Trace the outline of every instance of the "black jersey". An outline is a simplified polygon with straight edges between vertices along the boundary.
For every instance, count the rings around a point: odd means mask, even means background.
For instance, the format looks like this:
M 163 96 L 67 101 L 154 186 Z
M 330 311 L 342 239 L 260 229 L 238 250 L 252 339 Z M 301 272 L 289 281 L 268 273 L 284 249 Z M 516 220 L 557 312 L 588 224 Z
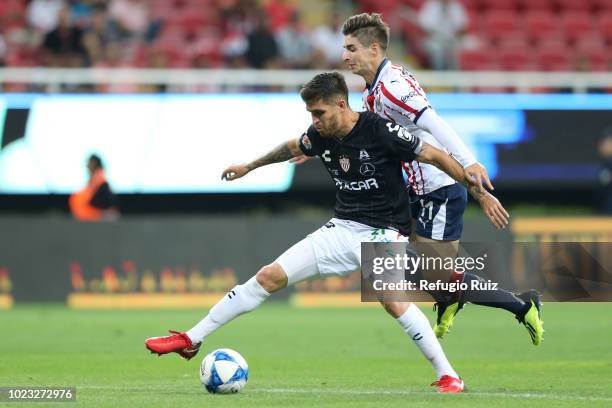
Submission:
M 411 134 L 404 128 L 371 112 L 360 112 L 358 121 L 350 132 L 342 138 L 324 137 L 312 126 L 300 137 L 300 148 L 306 156 L 319 156 L 335 183 L 337 189 L 335 211 L 335 217 L 354 221 L 377 228 L 391 228 L 399 231 L 404 235 L 409 235 L 411 218 L 410 214 L 409 195 L 402 175 L 401 162 L 412 161 L 421 148 L 422 144 L 419 138 Z

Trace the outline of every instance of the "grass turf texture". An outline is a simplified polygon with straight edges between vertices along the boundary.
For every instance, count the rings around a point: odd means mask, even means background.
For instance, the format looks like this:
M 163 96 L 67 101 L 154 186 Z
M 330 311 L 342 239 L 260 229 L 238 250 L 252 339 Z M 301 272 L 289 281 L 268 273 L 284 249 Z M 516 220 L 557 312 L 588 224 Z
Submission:
M 76 386 L 78 403 L 63 405 L 74 407 L 181 407 L 185 406 L 212 407 L 243 406 L 247 407 L 380 406 L 467 407 L 527 406 L 532 407 L 579 406 L 597 407 L 612 406 L 612 367 L 611 324 L 612 304 L 548 304 L 544 305 L 545 340 L 541 346 L 533 347 L 525 330 L 507 312 L 470 305 L 459 316 L 453 329 L 442 342 L 449 357 L 468 385 L 469 391 L 462 395 L 437 395 L 429 385 L 435 378 L 432 370 L 397 324 L 380 309 L 295 309 L 283 304 L 268 303 L 249 315 L 242 316 L 210 337 L 197 357 L 188 363 L 173 354 L 159 358 L 145 351 L 143 341 L 146 337 L 164 334 L 165 328 L 186 329 L 201 317 L 202 311 L 72 311 L 62 307 L 22 306 L 1 313 L 0 386 Z M 217 347 L 232 347 L 244 355 L 250 366 L 250 379 L 245 390 L 239 395 L 209 395 L 200 387 L 198 374 L 199 364 L 206 353 Z M 62 405 L 57 403 L 35 403 L 37 407 Z M 428 317 L 433 320 L 433 312 L 426 310 Z

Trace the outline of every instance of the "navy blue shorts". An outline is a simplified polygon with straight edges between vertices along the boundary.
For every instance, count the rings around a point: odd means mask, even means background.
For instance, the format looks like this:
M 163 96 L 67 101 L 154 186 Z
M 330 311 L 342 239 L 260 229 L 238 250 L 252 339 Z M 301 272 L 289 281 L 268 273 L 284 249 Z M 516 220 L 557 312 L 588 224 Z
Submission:
M 467 203 L 467 190 L 461 185 L 456 183 L 454 184 L 440 188 L 428 194 L 422 195 L 416 195 L 412 190 L 410 191 L 412 216 L 416 225 L 416 234 L 423 237 L 435 240 L 459 240 L 462 234 L 463 226 L 463 216 Z

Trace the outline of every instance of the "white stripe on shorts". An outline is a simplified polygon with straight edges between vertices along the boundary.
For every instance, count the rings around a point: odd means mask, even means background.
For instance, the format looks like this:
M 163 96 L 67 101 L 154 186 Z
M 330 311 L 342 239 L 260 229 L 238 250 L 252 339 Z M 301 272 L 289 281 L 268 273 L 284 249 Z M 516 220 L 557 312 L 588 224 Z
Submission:
M 446 205 L 448 201 L 448 197 L 440 207 L 438 212 L 434 218 L 432 228 L 432 240 L 443 240 L 444 236 L 446 220 Z

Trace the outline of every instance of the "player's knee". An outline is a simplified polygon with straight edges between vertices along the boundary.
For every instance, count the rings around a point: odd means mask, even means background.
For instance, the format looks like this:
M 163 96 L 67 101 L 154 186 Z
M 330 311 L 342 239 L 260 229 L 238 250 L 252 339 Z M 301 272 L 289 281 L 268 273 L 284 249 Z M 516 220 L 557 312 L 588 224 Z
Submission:
M 270 293 L 277 291 L 287 286 L 287 276 L 285 272 L 277 262 L 270 264 L 263 267 L 257 272 L 256 277 L 257 282 L 267 291 Z
M 401 316 L 407 311 L 411 304 L 410 302 L 402 302 L 386 301 L 381 302 L 383 307 L 389 314 L 395 318 L 399 318 Z

